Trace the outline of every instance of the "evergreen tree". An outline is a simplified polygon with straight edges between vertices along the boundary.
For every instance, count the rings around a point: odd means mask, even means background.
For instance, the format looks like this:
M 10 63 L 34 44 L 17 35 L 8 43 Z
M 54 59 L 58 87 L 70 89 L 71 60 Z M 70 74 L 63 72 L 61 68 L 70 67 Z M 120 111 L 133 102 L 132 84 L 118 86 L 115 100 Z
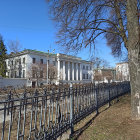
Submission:
M 5 77 L 6 75 L 6 65 L 5 60 L 7 57 L 7 50 L 2 37 L 0 34 L 0 76 Z

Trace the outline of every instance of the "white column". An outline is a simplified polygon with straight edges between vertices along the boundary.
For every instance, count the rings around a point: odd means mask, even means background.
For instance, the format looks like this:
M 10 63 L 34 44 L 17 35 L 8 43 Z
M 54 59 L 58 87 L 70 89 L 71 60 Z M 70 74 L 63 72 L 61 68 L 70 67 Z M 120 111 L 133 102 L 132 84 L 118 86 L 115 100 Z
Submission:
M 82 64 L 80 64 L 80 81 L 82 81 Z
M 78 82 L 78 63 L 76 63 L 76 79 Z
M 60 59 L 58 59 L 58 61 L 56 62 L 58 62 L 57 66 L 58 76 L 58 80 L 60 80 Z
M 65 61 L 63 61 L 63 79 L 64 81 L 66 77 L 65 70 Z
M 74 63 L 72 63 L 72 79 L 74 82 Z
M 68 82 L 70 79 L 70 62 L 68 62 Z

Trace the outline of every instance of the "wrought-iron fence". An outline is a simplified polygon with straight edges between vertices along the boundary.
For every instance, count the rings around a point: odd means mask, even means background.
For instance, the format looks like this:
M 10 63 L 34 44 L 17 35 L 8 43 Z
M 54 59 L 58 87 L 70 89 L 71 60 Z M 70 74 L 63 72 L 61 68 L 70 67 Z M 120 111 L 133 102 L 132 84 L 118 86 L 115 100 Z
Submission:
M 39 140 L 44 139 L 55 139 L 63 133 L 70 128 L 73 134 L 73 127 L 75 123 L 76 123 L 94 111 L 98 112 L 98 108 L 108 103 L 110 106 L 110 101 L 126 93 L 130 93 L 130 86 L 129 82 L 122 82 L 124 83 L 111 84 L 103 85 L 105 84 L 99 85 L 90 84 L 86 85 L 78 86 L 74 88 L 70 87 L 71 88 L 63 88 L 55 90 L 49 91 L 45 90 L 40 93 L 37 89 L 32 95 L 25 90 L 24 94 L 21 94 L 19 98 L 14 98 L 12 92 L 9 93 L 7 100 L 3 101 L 0 101 L 0 134 L 1 140 L 7 140 L 5 139 L 12 140 L 16 139 L 18 140 L 22 139 L 26 139 L 30 140 L 35 139 Z

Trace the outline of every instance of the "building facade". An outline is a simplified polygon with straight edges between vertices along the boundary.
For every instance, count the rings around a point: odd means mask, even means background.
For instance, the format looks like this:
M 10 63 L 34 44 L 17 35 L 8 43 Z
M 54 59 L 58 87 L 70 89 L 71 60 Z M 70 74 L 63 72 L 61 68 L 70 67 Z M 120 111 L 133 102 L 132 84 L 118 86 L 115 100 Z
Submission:
M 20 52 L 15 54 L 15 53 L 10 54 L 8 59 L 6 59 L 7 71 L 6 75 L 10 78 L 23 78 L 28 79 L 29 83 L 28 86 L 34 86 L 42 84 L 53 83 L 57 84 L 64 83 L 87 83 L 92 82 L 93 76 L 93 70 L 92 63 L 89 61 L 82 60 L 81 58 L 69 55 L 61 54 L 60 53 L 56 54 L 47 53 L 34 50 L 28 50 L 30 49 Z
M 119 81 L 130 81 L 129 69 L 128 62 L 124 62 L 120 63 L 117 63 L 116 66 L 116 79 Z

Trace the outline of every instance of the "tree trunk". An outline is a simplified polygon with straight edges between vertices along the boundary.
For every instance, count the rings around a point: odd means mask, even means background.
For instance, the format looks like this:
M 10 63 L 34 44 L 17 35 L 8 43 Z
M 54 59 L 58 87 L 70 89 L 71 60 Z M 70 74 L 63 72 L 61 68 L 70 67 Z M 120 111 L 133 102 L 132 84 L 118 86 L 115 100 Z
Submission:
M 128 43 L 127 45 L 128 49 L 129 67 L 130 75 L 131 93 L 131 103 L 132 119 L 135 120 L 139 120 L 140 118 L 140 39 L 139 32 L 140 34 L 139 27 L 139 22 L 137 6 L 137 0 L 127 0 L 127 20 L 128 38 Z
M 140 61 L 137 61 L 140 59 L 136 59 L 135 56 L 139 55 L 138 54 L 139 49 L 134 49 L 136 50 L 129 50 L 129 65 L 130 75 L 131 91 L 131 104 L 132 118 L 133 120 L 137 120 L 140 119 Z M 140 45 L 137 46 L 140 48 Z

